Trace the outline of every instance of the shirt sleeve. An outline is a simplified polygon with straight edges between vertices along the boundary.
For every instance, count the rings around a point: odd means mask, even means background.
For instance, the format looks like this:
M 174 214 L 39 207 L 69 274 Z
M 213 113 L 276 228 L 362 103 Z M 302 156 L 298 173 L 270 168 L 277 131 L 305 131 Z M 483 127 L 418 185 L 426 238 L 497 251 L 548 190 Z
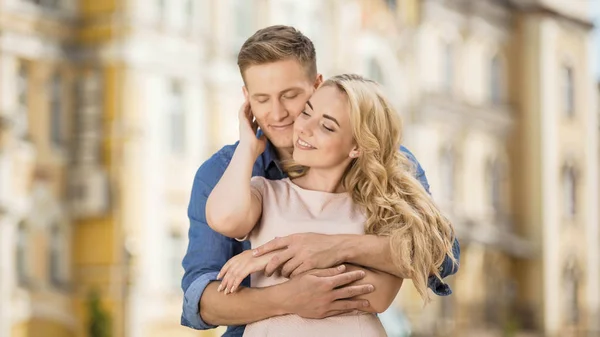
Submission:
M 251 189 L 252 194 L 256 197 L 262 202 L 263 198 L 266 192 L 266 178 L 265 178 L 261 176 L 253 176 L 250 181 Z
M 210 282 L 215 281 L 218 273 L 223 265 L 232 257 L 243 251 L 242 243 L 224 236 L 211 229 L 206 222 L 205 209 L 208 196 L 222 175 L 227 164 L 214 155 L 198 169 L 194 181 L 188 211 L 188 215 L 190 223 L 188 234 L 189 241 L 187 251 L 182 263 L 184 270 L 184 275 L 181 283 L 184 296 L 182 309 L 181 324 L 188 327 L 199 330 L 211 329 L 215 327 L 204 322 L 200 315 L 200 299 L 206 287 Z M 243 286 L 249 286 L 248 281 L 244 279 Z

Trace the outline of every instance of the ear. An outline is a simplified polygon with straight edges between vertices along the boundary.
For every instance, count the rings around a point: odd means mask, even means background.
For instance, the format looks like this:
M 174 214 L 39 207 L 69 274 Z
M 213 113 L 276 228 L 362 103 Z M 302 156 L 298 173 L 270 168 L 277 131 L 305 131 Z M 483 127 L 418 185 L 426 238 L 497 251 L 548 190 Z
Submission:
M 322 74 L 317 74 L 317 76 L 314 84 L 314 88 L 317 89 L 318 89 L 323 82 L 323 78 Z
M 243 85 L 242 90 L 242 91 L 244 95 L 246 101 L 248 101 L 249 97 L 248 91 L 245 85 L 244 87 Z
M 349 157 L 353 159 L 356 158 L 358 158 L 360 155 L 360 150 L 356 147 L 352 149 L 349 154 Z

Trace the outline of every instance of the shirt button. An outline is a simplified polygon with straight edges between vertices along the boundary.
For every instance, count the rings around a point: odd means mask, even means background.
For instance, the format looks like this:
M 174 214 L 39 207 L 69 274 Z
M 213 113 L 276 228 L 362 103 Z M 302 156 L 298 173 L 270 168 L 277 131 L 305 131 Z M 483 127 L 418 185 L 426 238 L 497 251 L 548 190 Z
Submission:
M 443 266 L 440 266 L 439 268 L 439 272 L 443 272 Z

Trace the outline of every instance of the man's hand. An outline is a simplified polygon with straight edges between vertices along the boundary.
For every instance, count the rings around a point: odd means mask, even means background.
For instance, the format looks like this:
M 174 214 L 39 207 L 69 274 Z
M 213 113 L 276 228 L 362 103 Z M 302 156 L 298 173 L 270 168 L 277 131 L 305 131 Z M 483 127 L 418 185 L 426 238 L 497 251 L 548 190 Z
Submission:
M 363 279 L 366 274 L 362 270 L 347 272 L 345 266 L 341 266 L 333 268 L 308 271 L 282 284 L 280 301 L 285 307 L 283 312 L 295 314 L 305 318 L 313 318 L 318 319 L 341 314 L 355 310 L 363 310 L 369 307 L 369 301 L 365 300 L 353 299 L 354 297 L 369 294 L 375 290 L 372 284 L 356 285 L 350 285 L 355 281 Z
M 280 269 L 282 276 L 289 278 L 313 269 L 320 269 L 329 268 L 344 262 L 339 247 L 341 241 L 341 236 L 311 233 L 299 233 L 284 237 L 276 238 L 253 250 L 253 254 L 257 257 L 279 250 L 270 260 L 265 269 L 265 276 L 271 276 L 276 270 Z

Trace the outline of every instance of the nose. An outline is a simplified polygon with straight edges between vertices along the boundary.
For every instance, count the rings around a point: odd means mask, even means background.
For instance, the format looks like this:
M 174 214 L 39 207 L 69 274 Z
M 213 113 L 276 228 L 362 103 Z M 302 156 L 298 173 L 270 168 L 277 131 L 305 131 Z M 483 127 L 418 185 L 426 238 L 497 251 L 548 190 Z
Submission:
M 286 108 L 282 103 L 280 100 L 273 100 L 273 104 L 271 114 L 273 118 L 276 122 L 280 122 L 284 120 L 289 117 L 289 113 Z

